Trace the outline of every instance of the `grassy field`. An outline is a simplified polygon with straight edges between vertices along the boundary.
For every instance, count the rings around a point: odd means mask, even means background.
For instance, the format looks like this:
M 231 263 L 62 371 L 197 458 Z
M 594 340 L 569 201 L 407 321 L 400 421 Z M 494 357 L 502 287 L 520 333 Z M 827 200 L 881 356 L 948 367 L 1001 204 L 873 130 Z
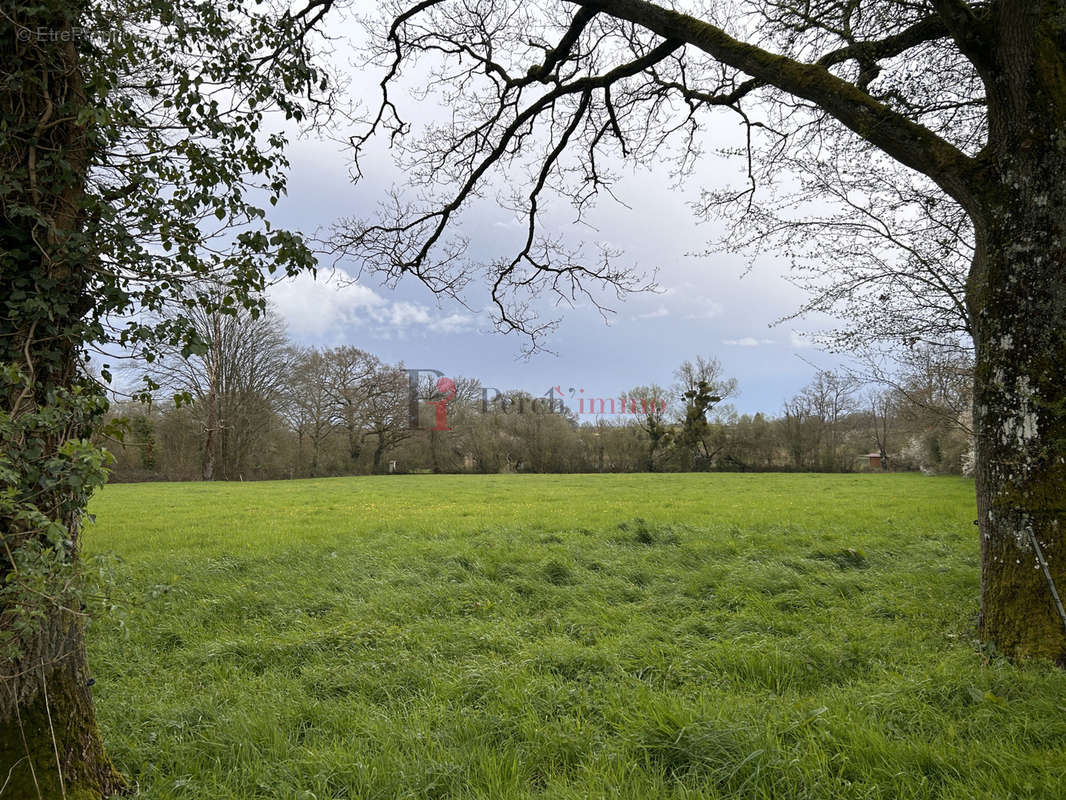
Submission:
M 86 547 L 115 577 L 116 612 L 93 624 L 90 650 L 100 716 L 109 749 L 142 798 L 336 800 L 343 798 L 885 798 L 1066 798 L 1066 673 L 1036 663 L 1016 668 L 981 653 L 972 636 L 979 592 L 972 484 L 961 479 L 898 475 L 642 475 L 638 476 L 405 476 L 268 483 L 120 485 L 106 487 L 91 504 L 98 521 L 86 534 Z

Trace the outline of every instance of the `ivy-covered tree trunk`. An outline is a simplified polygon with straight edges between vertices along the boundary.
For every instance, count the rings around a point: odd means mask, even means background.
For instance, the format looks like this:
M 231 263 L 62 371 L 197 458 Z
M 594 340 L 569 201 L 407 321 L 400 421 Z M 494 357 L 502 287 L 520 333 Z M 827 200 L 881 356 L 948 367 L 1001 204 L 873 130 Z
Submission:
M 5 798 L 96 798 L 109 796 L 123 784 L 105 754 L 96 722 L 86 661 L 77 561 L 80 522 L 90 492 L 103 478 L 103 454 L 87 440 L 107 403 L 82 371 L 82 342 L 89 340 L 92 300 L 84 277 L 92 267 L 83 198 L 92 142 L 85 115 L 85 89 L 74 38 L 78 5 L 54 0 L 21 9 L 14 23 L 4 14 L 2 69 L 5 76 L 19 75 L 19 81 L 6 80 L 0 100 L 3 123 L 0 172 L 5 180 L 0 256 L 0 473 L 0 538 L 0 780 Z
M 1008 3 L 1000 8 L 995 40 L 986 57 L 990 128 L 988 158 L 972 211 L 979 241 L 967 292 L 977 347 L 974 410 L 977 438 L 976 478 L 982 561 L 981 635 L 999 651 L 1019 658 L 1046 657 L 1066 666 L 1066 622 L 1054 595 L 1066 589 L 1066 214 L 1066 59 L 1060 43 L 1066 40 L 1066 21 L 1061 14 L 1041 14 L 1038 4 Z
M 262 116 L 275 109 L 300 122 L 308 105 L 323 108 L 333 81 L 314 66 L 310 41 L 332 3 L 310 3 L 302 12 L 251 2 L 226 5 L 181 0 L 141 3 L 98 3 L 91 0 L 15 0 L 0 12 L 0 520 L 0 796 L 19 798 L 97 798 L 110 795 L 121 783 L 104 754 L 94 717 L 86 663 L 78 558 L 80 525 L 92 491 L 105 480 L 107 453 L 90 442 L 108 406 L 98 384 L 88 376 L 88 346 L 133 350 L 148 358 L 178 346 L 185 357 L 206 346 L 190 316 L 194 306 L 208 313 L 261 312 L 267 272 L 299 273 L 315 264 L 300 235 L 268 225 L 264 210 L 245 199 L 267 190 L 274 201 L 286 188 L 285 137 L 261 134 Z M 193 291 L 202 283 L 225 286 L 223 293 Z M 219 409 L 219 421 L 208 427 L 224 431 L 225 409 Z

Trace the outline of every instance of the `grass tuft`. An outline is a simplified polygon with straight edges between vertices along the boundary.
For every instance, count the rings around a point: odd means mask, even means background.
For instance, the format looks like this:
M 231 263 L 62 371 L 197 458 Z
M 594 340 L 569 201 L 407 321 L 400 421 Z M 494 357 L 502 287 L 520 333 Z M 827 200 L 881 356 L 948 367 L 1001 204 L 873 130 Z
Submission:
M 869 565 L 863 550 L 849 547 L 832 552 L 815 551 L 807 557 L 815 560 L 828 561 L 835 564 L 840 570 L 855 569 L 866 569 Z

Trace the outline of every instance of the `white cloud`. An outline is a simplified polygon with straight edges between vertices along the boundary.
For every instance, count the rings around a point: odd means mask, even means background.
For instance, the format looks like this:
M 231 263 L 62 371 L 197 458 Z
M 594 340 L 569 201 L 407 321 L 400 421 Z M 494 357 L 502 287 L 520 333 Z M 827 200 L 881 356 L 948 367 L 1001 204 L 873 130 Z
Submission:
M 310 274 L 304 273 L 291 280 L 278 283 L 270 288 L 269 295 L 275 307 L 285 320 L 294 339 L 321 342 L 333 342 L 351 339 L 349 332 L 352 328 L 368 327 L 372 336 L 383 338 L 404 335 L 414 329 L 423 329 L 438 333 L 456 333 L 472 329 L 477 321 L 473 315 L 458 313 L 447 314 L 421 304 L 404 301 L 390 301 L 370 288 L 359 284 L 341 285 L 332 277 L 313 278 Z
M 375 314 L 375 318 L 401 331 L 408 328 L 422 326 L 434 332 L 445 333 L 454 333 L 472 329 L 476 320 L 471 314 L 454 313 L 441 317 L 435 310 L 423 305 L 404 301 L 392 303 L 385 313 Z
M 724 339 L 722 343 L 729 346 L 752 347 L 774 344 L 774 340 L 768 339 L 759 339 L 749 336 L 737 339 Z
M 653 319 L 666 317 L 670 315 L 669 310 L 664 305 L 660 305 L 657 309 L 643 314 L 639 314 L 635 316 L 635 319 Z
M 469 314 L 454 313 L 445 317 L 433 320 L 429 325 L 430 329 L 436 332 L 447 333 L 454 333 L 466 331 L 473 328 L 476 321 L 474 317 Z
M 703 306 L 701 310 L 686 315 L 686 319 L 712 319 L 717 317 L 723 312 L 724 308 L 721 303 L 711 300 L 703 301 Z
M 432 319 L 428 310 L 424 306 L 402 301 L 392 304 L 388 310 L 385 317 L 389 325 L 399 328 L 407 327 L 413 325 L 428 325 Z
M 802 332 L 790 331 L 790 345 L 794 348 L 808 348 L 816 346 L 816 343 L 807 338 L 807 334 L 801 333 Z
M 297 338 L 321 339 L 331 336 L 339 329 L 358 324 L 371 313 L 387 305 L 387 301 L 372 289 L 358 284 L 342 287 L 329 278 L 316 279 L 308 273 L 303 273 L 293 279 L 278 283 L 270 288 L 269 297 L 278 311 L 286 320 L 291 334 Z

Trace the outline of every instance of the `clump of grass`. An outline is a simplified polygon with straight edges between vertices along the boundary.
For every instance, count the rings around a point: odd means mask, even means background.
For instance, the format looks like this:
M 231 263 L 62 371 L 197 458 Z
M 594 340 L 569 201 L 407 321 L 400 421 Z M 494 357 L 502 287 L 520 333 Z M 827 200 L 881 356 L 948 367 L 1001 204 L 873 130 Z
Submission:
M 679 543 L 680 537 L 671 525 L 654 525 L 639 517 L 631 521 L 618 524 L 618 530 L 629 535 L 631 541 L 641 545 L 674 545 Z
M 652 767 L 681 782 L 710 780 L 718 790 L 738 796 L 757 779 L 760 768 L 769 760 L 768 745 L 747 726 L 699 716 L 693 709 L 669 704 L 652 707 L 648 716 L 643 718 L 627 717 L 625 726 L 637 749 Z
M 869 565 L 865 553 L 860 549 L 849 547 L 830 552 L 817 551 L 810 554 L 807 558 L 834 563 L 840 570 L 857 569 L 866 569 Z
M 552 558 L 543 563 L 540 570 L 545 579 L 551 583 L 557 585 L 566 585 L 573 582 L 574 574 L 570 565 L 558 559 Z

